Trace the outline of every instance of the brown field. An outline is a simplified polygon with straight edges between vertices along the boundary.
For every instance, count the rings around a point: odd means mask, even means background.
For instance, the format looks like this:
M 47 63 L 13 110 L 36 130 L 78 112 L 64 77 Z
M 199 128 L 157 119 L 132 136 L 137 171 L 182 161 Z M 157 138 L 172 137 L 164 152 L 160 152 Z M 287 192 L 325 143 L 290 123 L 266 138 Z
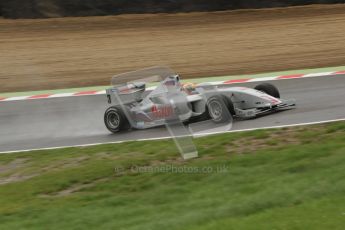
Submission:
M 205 13 L 107 16 L 103 17 L 69 18 L 37 20 L 10 20 L 0 19 L 0 92 L 21 91 L 102 85 L 109 84 L 111 75 L 123 72 L 156 65 L 166 65 L 170 66 L 185 77 L 195 77 L 234 74 L 245 74 L 273 71 L 345 65 L 345 5 L 314 6 L 283 8 L 279 9 L 247 10 Z

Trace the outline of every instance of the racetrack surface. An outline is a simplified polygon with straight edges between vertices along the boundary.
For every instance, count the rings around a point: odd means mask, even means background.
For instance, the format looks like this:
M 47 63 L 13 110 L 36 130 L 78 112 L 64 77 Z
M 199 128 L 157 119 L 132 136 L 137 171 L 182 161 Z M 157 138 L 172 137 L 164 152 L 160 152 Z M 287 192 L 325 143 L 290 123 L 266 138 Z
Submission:
M 0 152 L 67 146 L 84 145 L 88 144 L 114 142 L 118 141 L 165 137 L 169 135 L 164 127 L 155 128 L 146 130 L 136 130 L 118 134 L 110 134 L 103 124 L 103 116 L 104 112 L 108 106 L 105 95 L 57 98 L 37 100 L 0 102 Z M 294 97 L 298 104 L 296 109 L 276 113 L 254 119 L 241 121 L 235 121 L 233 125 L 233 130 L 237 130 L 285 125 L 341 119 L 345 118 L 345 75 L 339 75 L 335 76 L 328 76 L 299 79 L 292 79 L 272 81 L 279 89 L 283 98 L 289 99 Z M 259 83 L 235 84 L 239 86 L 253 87 Z

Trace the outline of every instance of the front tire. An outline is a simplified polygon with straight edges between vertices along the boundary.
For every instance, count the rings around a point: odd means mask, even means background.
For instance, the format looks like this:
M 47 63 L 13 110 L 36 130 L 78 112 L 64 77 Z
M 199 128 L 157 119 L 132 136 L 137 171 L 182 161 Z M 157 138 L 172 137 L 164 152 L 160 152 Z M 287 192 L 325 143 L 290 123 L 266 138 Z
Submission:
M 119 132 L 120 131 L 127 130 L 130 128 L 130 124 L 121 108 L 114 106 L 109 108 L 105 111 L 104 118 L 105 125 L 110 132 L 115 133 Z
M 232 118 L 232 114 L 234 114 L 234 108 L 232 102 L 222 95 L 217 95 L 209 98 L 207 102 L 207 110 L 210 118 L 216 123 L 222 123 L 230 121 Z
M 280 94 L 278 89 L 273 85 L 269 83 L 263 83 L 258 85 L 253 89 L 259 90 L 257 91 L 261 91 L 267 94 L 276 98 L 280 98 Z

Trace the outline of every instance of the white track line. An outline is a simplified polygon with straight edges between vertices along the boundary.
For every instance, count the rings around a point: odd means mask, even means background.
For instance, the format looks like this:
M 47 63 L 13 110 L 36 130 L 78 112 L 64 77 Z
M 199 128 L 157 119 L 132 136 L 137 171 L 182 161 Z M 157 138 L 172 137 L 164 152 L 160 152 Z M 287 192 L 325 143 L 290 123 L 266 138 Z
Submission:
M 133 140 L 129 140 L 110 142 L 95 143 L 79 145 L 74 145 L 64 146 L 54 147 L 44 148 L 30 149 L 22 150 L 6 151 L 0 152 L 0 154 L 20 153 L 23 152 L 37 151 L 50 150 L 67 148 L 95 146 L 109 144 L 115 144 L 129 142 L 138 141 L 136 142 L 147 141 L 163 140 L 170 139 L 173 137 L 160 137 L 156 138 L 150 138 Z M 233 133 L 251 131 L 267 129 L 275 129 L 289 127 L 302 126 L 320 124 L 329 123 L 339 121 L 345 121 L 345 117 L 340 119 L 336 119 L 323 121 L 312 122 L 300 123 L 285 125 L 271 126 L 255 128 L 246 129 L 238 130 L 232 130 L 225 132 L 218 132 L 208 133 L 198 134 L 193 137 L 198 138 L 211 135 L 215 135 L 225 133 Z

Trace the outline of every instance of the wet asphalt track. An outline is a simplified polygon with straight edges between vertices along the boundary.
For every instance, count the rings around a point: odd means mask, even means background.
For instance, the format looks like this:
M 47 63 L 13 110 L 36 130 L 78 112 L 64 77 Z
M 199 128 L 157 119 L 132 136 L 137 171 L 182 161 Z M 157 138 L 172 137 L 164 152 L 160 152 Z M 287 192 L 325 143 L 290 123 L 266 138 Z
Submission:
M 105 127 L 103 121 L 103 115 L 105 110 L 108 106 L 105 95 L 57 98 L 37 100 L 17 101 L 0 102 L 0 152 L 20 150 L 46 148 L 64 146 L 69 146 L 111 142 L 161 137 L 168 136 L 168 132 L 163 127 L 146 130 L 136 130 L 114 135 L 109 133 Z M 269 115 L 255 119 L 242 121 L 235 121 L 233 125 L 233 130 L 237 130 L 264 127 L 276 126 L 341 119 L 345 118 L 345 75 L 338 75 L 336 76 L 327 76 L 297 79 L 278 80 L 271 82 L 279 88 L 282 98 L 295 98 L 298 104 L 296 109 L 290 110 Z M 243 86 L 252 87 L 258 84 L 254 82 L 252 83 L 236 84 L 236 86 Z

